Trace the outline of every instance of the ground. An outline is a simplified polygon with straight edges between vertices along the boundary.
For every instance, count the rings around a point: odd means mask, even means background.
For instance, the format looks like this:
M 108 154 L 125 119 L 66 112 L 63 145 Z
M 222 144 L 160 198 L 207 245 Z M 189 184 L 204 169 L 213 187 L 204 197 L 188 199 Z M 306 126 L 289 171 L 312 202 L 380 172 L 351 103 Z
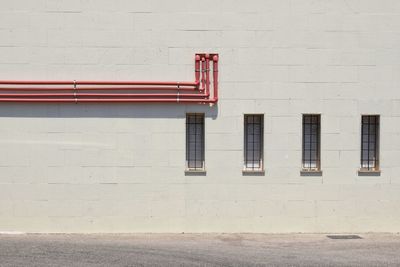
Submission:
M 34 234 L 6 235 L 2 234 L 0 238 L 0 266 L 400 266 L 400 234 L 360 234 L 361 239 L 332 239 L 323 234 L 289 234 L 281 235 L 259 234 L 121 234 L 117 235 L 105 234 Z

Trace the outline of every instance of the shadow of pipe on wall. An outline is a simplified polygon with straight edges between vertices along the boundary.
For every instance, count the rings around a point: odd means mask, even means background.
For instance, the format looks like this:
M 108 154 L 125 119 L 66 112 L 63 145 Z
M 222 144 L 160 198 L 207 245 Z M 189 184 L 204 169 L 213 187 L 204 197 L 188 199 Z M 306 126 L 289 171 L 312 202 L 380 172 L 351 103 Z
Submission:
M 5 103 L 0 105 L 0 118 L 8 117 L 23 118 L 161 118 L 170 119 L 181 118 L 185 118 L 186 113 L 204 113 L 206 118 L 216 119 L 218 115 L 218 105 L 212 105 L 206 104 L 202 105 L 196 104 L 144 104 L 114 103 L 100 104 L 96 103 L 60 104 L 53 103 L 39 104 L 25 104 Z

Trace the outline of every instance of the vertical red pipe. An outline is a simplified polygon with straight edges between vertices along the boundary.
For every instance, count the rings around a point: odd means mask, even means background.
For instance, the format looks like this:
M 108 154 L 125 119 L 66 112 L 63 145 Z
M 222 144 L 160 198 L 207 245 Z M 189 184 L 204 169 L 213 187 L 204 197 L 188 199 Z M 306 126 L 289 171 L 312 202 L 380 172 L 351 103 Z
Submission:
M 209 94 L 210 88 L 210 58 L 209 54 L 206 54 L 205 57 L 206 61 L 206 65 L 205 69 L 206 73 L 205 72 L 206 80 L 206 84 L 205 86 L 206 94 Z
M 215 102 L 219 101 L 218 100 L 218 61 L 219 59 L 217 55 L 214 55 L 213 58 L 213 85 L 214 89 L 213 96 Z
M 201 59 L 201 86 L 200 90 L 204 90 L 205 88 L 205 59 L 203 56 Z
M 200 70 L 201 72 L 200 65 L 200 57 L 201 56 L 197 55 L 195 57 L 195 81 L 198 85 L 200 82 Z

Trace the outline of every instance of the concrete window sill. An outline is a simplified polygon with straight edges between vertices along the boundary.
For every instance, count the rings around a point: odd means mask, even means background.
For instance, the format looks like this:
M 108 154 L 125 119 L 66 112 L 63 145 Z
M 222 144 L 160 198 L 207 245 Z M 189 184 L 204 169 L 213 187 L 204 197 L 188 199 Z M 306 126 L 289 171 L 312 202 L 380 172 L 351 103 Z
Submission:
M 242 173 L 243 176 L 265 176 L 265 171 L 263 170 L 243 170 Z
M 301 170 L 300 173 L 301 176 L 322 176 L 323 173 L 322 170 Z
M 381 171 L 379 170 L 365 170 L 362 169 L 358 170 L 358 176 L 379 176 L 381 175 Z
M 204 170 L 185 170 L 185 176 L 206 176 L 206 171 Z

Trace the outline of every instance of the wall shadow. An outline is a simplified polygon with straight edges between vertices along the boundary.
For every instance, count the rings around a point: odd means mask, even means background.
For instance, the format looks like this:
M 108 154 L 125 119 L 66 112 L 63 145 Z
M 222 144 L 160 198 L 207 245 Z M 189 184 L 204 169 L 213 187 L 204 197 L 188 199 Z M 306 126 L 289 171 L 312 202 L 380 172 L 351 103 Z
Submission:
M 139 104 L 137 103 L 79 103 L 75 104 L 71 103 L 11 103 L 0 103 L 0 117 L 17 117 L 60 118 L 147 118 L 161 118 L 172 119 L 185 117 L 187 113 L 204 113 L 206 117 L 216 119 L 218 115 L 218 105 L 183 104 L 171 103 L 166 104 L 154 103 Z

